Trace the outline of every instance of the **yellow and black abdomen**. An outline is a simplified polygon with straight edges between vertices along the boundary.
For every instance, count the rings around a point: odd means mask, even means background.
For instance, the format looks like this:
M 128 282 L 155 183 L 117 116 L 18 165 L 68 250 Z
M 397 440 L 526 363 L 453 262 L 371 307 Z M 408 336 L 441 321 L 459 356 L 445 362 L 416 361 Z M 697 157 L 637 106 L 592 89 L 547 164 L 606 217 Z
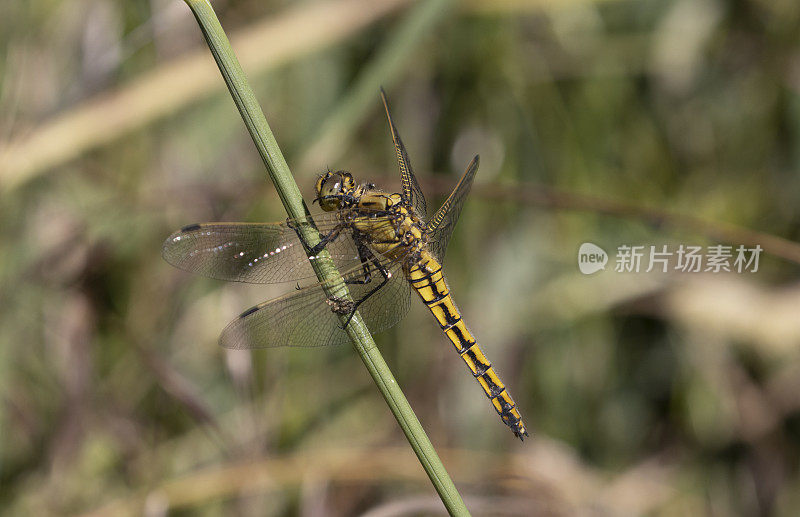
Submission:
M 515 403 L 463 321 L 459 312 L 451 297 L 442 272 L 441 264 L 427 251 L 423 251 L 419 262 L 410 268 L 407 273 L 409 282 L 438 321 L 440 326 L 455 347 L 457 351 L 481 386 L 505 424 L 509 426 L 516 436 L 521 439 L 528 434 Z

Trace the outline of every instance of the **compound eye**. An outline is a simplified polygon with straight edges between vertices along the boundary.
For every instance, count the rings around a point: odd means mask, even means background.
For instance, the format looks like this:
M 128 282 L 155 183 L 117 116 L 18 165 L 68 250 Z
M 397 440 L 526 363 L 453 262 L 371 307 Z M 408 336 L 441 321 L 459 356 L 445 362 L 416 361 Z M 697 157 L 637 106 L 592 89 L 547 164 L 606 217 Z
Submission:
M 342 190 L 343 179 L 340 174 L 334 174 L 323 183 L 322 187 L 321 192 L 323 196 L 329 196 L 341 194 Z

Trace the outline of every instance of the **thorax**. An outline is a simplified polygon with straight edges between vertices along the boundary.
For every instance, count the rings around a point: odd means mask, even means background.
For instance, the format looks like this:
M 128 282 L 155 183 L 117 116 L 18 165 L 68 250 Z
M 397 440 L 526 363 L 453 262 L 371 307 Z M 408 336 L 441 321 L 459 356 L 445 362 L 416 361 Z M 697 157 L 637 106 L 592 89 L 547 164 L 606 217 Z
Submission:
M 408 255 L 416 255 L 425 247 L 425 224 L 402 199 L 401 195 L 397 193 L 389 194 L 375 190 L 365 190 L 359 197 L 353 209 L 352 226 L 355 230 L 367 238 L 369 244 L 378 252 L 390 256 L 403 254 Z

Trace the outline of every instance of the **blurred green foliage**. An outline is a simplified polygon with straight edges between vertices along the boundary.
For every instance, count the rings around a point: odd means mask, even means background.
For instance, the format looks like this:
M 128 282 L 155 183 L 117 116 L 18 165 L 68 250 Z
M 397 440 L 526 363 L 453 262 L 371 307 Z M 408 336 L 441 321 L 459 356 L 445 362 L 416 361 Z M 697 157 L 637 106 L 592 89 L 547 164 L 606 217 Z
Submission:
M 393 37 L 417 5 L 400 1 L 359 29 L 314 49 L 247 72 L 298 182 L 309 197 L 315 176 L 328 165 L 393 190 L 398 184 L 393 152 L 376 88 L 367 98 L 354 87 L 389 43 L 399 57 L 381 79 L 430 206 L 439 204 L 474 154 L 481 154 L 481 170 L 448 252 L 446 270 L 456 301 L 525 414 L 533 439 L 519 445 L 493 413 L 421 303 L 395 328 L 375 338 L 475 515 L 556 513 L 793 515 L 800 504 L 800 293 L 796 242 L 800 237 L 800 52 L 800 3 L 722 0 L 525 2 L 500 0 L 454 4 L 414 41 Z M 186 7 L 179 1 L 123 2 L 84 0 L 11 3 L 0 20 L 0 385 L 0 506 L 15 514 L 160 513 L 172 507 L 199 514 L 350 515 L 398 503 L 407 513 L 440 511 L 428 484 L 352 349 L 273 350 L 231 354 L 217 347 L 215 338 L 228 320 L 258 301 L 289 291 L 293 286 L 241 286 L 190 277 L 161 261 L 160 244 L 171 231 L 193 221 L 278 221 L 286 217 L 220 77 L 214 91 L 132 125 L 108 142 L 80 139 L 143 109 L 136 104 L 114 105 L 114 96 L 154 73 L 169 76 L 183 56 L 209 54 Z M 577 247 L 588 240 L 611 252 L 621 245 L 754 244 L 765 246 L 758 273 L 703 274 L 603 272 L 585 277 L 576 268 Z M 110 99 L 106 118 L 67 126 L 81 152 L 11 184 L 12 162 L 3 151 L 20 149 L 54 120 L 65 120 L 99 99 Z M 320 10 L 330 2 L 294 4 L 227 0 L 213 4 L 232 37 L 296 9 Z M 317 21 L 291 33 L 289 48 L 331 27 Z M 311 149 L 324 139 L 337 145 L 320 155 Z M 357 18 L 360 3 L 336 2 Z M 361 108 L 335 115 L 347 101 Z M 25 156 L 50 153 L 42 144 Z M 346 122 L 326 125 L 336 115 Z

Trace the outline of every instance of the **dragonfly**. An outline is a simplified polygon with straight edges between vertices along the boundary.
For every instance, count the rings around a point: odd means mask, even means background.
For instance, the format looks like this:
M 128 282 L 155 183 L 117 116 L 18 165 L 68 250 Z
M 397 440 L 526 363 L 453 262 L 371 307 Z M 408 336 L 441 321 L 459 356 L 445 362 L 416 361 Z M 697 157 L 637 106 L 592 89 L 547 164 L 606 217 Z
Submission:
M 316 180 L 314 201 L 324 210 L 322 214 L 276 223 L 205 223 L 188 225 L 170 235 L 163 244 L 162 254 L 166 261 L 178 268 L 215 279 L 259 284 L 297 282 L 295 291 L 247 309 L 225 327 L 219 338 L 221 346 L 231 349 L 249 349 L 285 346 L 306 347 L 346 344 L 350 340 L 344 330 L 357 310 L 371 333 L 378 333 L 395 325 L 410 309 L 411 291 L 416 292 L 479 384 L 503 422 L 522 440 L 528 433 L 517 405 L 465 323 L 452 297 L 443 273 L 445 252 L 478 169 L 479 156 L 475 156 L 448 197 L 432 217 L 427 218 L 426 201 L 412 169 L 408 154 L 392 118 L 385 92 L 381 88 L 381 95 L 397 157 L 401 180 L 401 193 L 385 193 L 369 182 L 357 183 L 348 171 L 327 171 Z M 313 263 L 321 259 L 333 261 L 350 293 L 350 298 L 330 296 L 331 285 L 317 281 Z M 298 229 L 305 224 L 311 224 L 320 232 L 320 242 L 314 246 L 306 245 Z M 301 288 L 301 280 L 311 283 Z M 339 317 L 346 314 L 344 326 Z

